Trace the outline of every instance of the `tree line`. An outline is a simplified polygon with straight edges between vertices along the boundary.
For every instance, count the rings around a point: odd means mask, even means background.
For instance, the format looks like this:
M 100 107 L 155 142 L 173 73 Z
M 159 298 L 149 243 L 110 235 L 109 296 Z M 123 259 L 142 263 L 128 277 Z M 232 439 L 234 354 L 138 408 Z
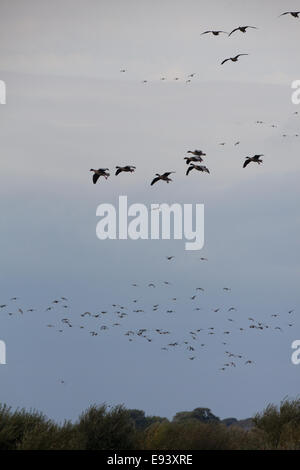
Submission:
M 176 413 L 172 420 L 157 416 L 146 416 L 144 411 L 135 409 L 126 409 L 122 404 L 111 408 L 105 404 L 91 406 L 81 414 L 75 422 L 68 421 L 58 424 L 38 411 L 21 409 L 13 410 L 5 404 L 0 405 L 0 450 L 269 450 L 276 449 L 300 450 L 300 399 L 284 399 L 279 406 L 271 404 L 251 419 L 239 421 L 234 418 L 222 420 L 216 416 L 207 408 L 197 408 L 193 411 Z

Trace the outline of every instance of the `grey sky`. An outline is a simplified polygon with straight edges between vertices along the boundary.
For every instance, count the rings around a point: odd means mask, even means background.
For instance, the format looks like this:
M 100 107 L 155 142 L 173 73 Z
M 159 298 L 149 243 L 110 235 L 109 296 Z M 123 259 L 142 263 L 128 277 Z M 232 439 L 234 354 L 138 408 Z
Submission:
M 7 366 L 0 366 L 1 391 L 0 401 L 16 406 L 37 407 L 56 419 L 72 418 L 93 402 L 119 403 L 169 417 L 177 411 L 207 405 L 219 416 L 247 417 L 271 401 L 278 402 L 285 396 L 298 394 L 300 368 L 290 364 L 291 342 L 299 337 L 299 176 L 299 117 L 291 100 L 291 82 L 300 78 L 298 64 L 300 21 L 290 17 L 277 18 L 285 10 L 300 10 L 299 2 L 261 1 L 244 2 L 232 1 L 29 1 L 1 1 L 0 30 L 1 79 L 7 83 L 7 105 L 0 106 L 1 132 L 1 304 L 16 294 L 20 299 L 14 308 L 36 308 L 37 312 L 7 316 L 12 307 L 0 312 L 0 336 L 7 344 Z M 99 241 L 95 234 L 97 205 L 103 202 L 116 203 L 120 194 L 127 194 L 130 203 L 180 202 L 205 204 L 205 248 L 199 253 L 184 252 L 184 241 Z M 216 326 L 216 337 L 202 336 L 207 346 L 202 352 L 197 341 L 197 359 L 190 361 L 183 347 L 165 354 L 160 348 L 167 342 L 152 334 L 153 343 L 139 340 L 129 343 L 124 331 L 143 327 L 171 329 L 170 340 L 185 340 L 190 329 Z M 132 312 L 132 299 L 139 298 L 146 314 L 130 313 L 120 327 L 111 327 L 94 339 L 87 332 L 116 320 L 111 303 L 122 303 Z M 218 370 L 225 361 L 222 331 L 232 328 L 228 349 L 256 361 L 255 366 L 248 368 L 242 365 L 223 374 Z M 44 312 L 50 301 L 63 294 L 70 299 L 70 317 L 75 326 L 59 334 L 56 328 L 46 328 L 47 324 L 59 325 L 64 313 Z M 89 168 L 110 167 L 120 164 L 136 164 L 137 172 L 92 185 Z M 203 148 L 211 175 L 192 174 L 186 179 L 184 157 L 188 149 Z M 210 28 L 229 30 L 245 23 L 259 28 L 227 39 L 199 35 Z M 283 331 L 251 332 L 247 317 L 278 325 L 270 316 L 278 311 Z M 80 312 L 110 310 L 103 322 L 83 321 L 87 328 L 80 330 Z M 149 187 L 153 174 L 169 170 L 177 171 L 172 184 Z M 241 169 L 245 155 L 264 153 L 264 165 Z M 202 307 L 201 313 L 195 311 L 191 297 L 198 284 L 207 290 L 195 305 Z M 220 65 L 221 60 L 241 52 L 251 54 L 235 64 Z M 228 324 L 226 309 L 235 304 L 235 326 Z M 174 296 L 178 298 L 175 314 L 168 316 L 165 312 Z M 145 287 L 151 280 L 161 285 L 152 291 Z M 156 303 L 163 305 L 162 311 L 152 312 L 151 306 Z M 170 253 L 177 257 L 171 264 L 164 259 Z M 189 74 L 196 72 L 191 84 L 184 83 Z M 224 285 L 232 288 L 230 295 L 221 291 Z M 135 281 L 141 286 L 137 292 L 130 285 Z M 233 328 L 245 326 L 244 336 Z M 206 256 L 210 262 L 200 263 L 199 256 Z M 163 280 L 169 280 L 173 286 L 162 287 Z M 223 307 L 217 315 L 211 309 Z M 286 314 L 295 307 L 294 317 Z

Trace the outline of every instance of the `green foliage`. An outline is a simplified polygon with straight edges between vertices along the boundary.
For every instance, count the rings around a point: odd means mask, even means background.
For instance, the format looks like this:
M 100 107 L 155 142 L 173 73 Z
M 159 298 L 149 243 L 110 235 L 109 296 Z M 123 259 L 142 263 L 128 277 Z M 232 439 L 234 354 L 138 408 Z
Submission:
M 0 405 L 0 450 L 61 450 L 65 449 L 90 450 L 137 450 L 141 449 L 162 450 L 250 450 L 285 449 L 300 450 L 300 399 L 292 400 L 284 399 L 278 407 L 270 404 L 263 412 L 259 413 L 252 419 L 238 421 L 234 418 L 230 418 L 220 421 L 208 408 L 197 408 L 190 412 L 183 412 L 177 413 L 171 422 L 164 418 L 153 416 L 145 416 L 144 411 L 135 409 L 127 410 L 122 406 L 108 407 L 104 404 L 99 406 L 94 405 L 81 414 L 75 424 L 67 421 L 59 425 L 35 410 L 27 411 L 20 409 L 13 411 L 7 405 Z
M 157 423 L 151 426 L 146 432 L 144 444 L 146 449 L 171 450 L 225 450 L 234 448 L 234 442 L 232 438 L 232 432 L 222 424 L 206 424 L 200 421 L 192 420 L 185 420 L 181 422 L 169 422 Z
M 27 412 L 23 409 L 12 412 L 10 407 L 4 405 L 0 405 L 0 450 L 13 450 L 17 449 L 25 434 L 33 430 L 36 426 L 47 422 L 47 418 L 42 414 L 36 411 L 31 411 Z
M 133 409 L 129 409 L 128 412 L 135 425 L 135 428 L 139 431 L 143 431 L 152 424 L 156 422 L 161 422 L 166 420 L 166 418 L 164 418 L 157 416 L 145 416 L 145 412 L 143 410 Z
M 59 426 L 49 421 L 44 423 L 39 424 L 30 431 L 25 433 L 21 443 L 17 446 L 19 450 L 83 450 L 85 447 L 84 439 L 75 426 L 68 422 L 61 426 Z
M 268 447 L 274 449 L 300 449 L 300 399 L 290 400 L 286 399 L 281 402 L 279 407 L 271 404 L 267 406 L 265 410 L 261 413 L 256 414 L 253 420 L 257 428 L 263 432 L 265 437 L 265 442 Z
M 92 406 L 80 416 L 77 427 L 85 442 L 85 449 L 90 450 L 127 450 L 134 449 L 135 437 L 135 428 L 128 412 L 123 406 L 117 406 L 108 411 L 106 405 L 97 406 Z
M 206 408 L 195 408 L 193 411 L 189 412 L 177 412 L 172 421 L 177 422 L 191 420 L 197 420 L 204 423 L 216 423 L 220 422 L 220 419 L 213 414 L 210 409 Z

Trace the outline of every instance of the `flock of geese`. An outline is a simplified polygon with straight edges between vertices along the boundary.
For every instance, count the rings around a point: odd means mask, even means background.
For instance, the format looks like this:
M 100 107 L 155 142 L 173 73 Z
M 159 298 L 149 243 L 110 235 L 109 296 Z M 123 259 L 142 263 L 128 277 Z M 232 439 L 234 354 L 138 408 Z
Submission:
M 204 165 L 199 164 L 204 161 L 202 157 L 206 155 L 202 150 L 196 150 L 192 151 L 190 150 L 186 153 L 190 153 L 194 156 L 190 157 L 184 157 L 184 160 L 186 160 L 186 164 L 189 165 L 186 171 L 187 176 L 193 170 L 210 174 L 210 170 Z M 90 169 L 91 172 L 93 172 L 92 180 L 95 185 L 101 176 L 107 180 L 110 175 L 109 168 L 100 168 L 98 169 Z M 159 181 L 164 181 L 168 183 L 172 181 L 170 175 L 175 173 L 175 171 L 170 171 L 162 174 L 156 173 L 150 184 L 152 186 Z M 249 163 L 253 162 L 259 164 L 263 163 L 263 160 L 261 158 L 264 154 L 258 154 L 251 157 L 247 156 L 243 165 L 244 169 Z M 133 173 L 136 169 L 136 167 L 132 165 L 127 165 L 122 167 L 117 165 L 115 173 L 116 176 L 123 172 L 128 173 Z M 241 142 L 238 142 L 234 145 L 237 145 Z M 219 145 L 226 145 L 223 143 Z
M 253 365 L 257 363 L 257 358 L 251 358 L 234 344 L 238 334 L 242 335 L 245 343 L 245 335 L 252 334 L 274 333 L 279 334 L 295 326 L 296 317 L 294 309 L 290 309 L 285 312 L 269 314 L 269 321 L 256 314 L 248 315 L 233 303 L 231 287 L 226 286 L 219 289 L 225 296 L 222 301 L 222 305 L 215 305 L 207 306 L 206 289 L 199 285 L 181 298 L 178 295 L 178 290 L 172 282 L 165 280 L 163 281 L 150 281 L 143 285 L 134 282 L 127 288 L 132 290 L 132 298 L 125 303 L 118 303 L 116 299 L 112 302 L 94 311 L 75 312 L 69 299 L 65 296 L 58 297 L 41 309 L 21 306 L 19 297 L 15 297 L 0 305 L 0 316 L 6 315 L 18 318 L 23 318 L 29 315 L 36 319 L 36 314 L 44 322 L 46 327 L 59 334 L 68 334 L 74 330 L 81 330 L 93 338 L 101 338 L 103 334 L 121 335 L 131 343 L 140 342 L 150 343 L 164 354 L 179 351 L 187 360 L 206 363 L 205 354 L 212 351 L 215 358 L 217 344 L 221 346 L 217 369 L 221 373 L 236 367 Z M 173 333 L 169 326 L 166 330 L 162 325 L 175 323 L 183 314 L 185 325 L 192 325 Z M 175 256 L 166 256 L 166 262 L 173 264 L 176 260 Z M 156 325 L 149 328 L 149 320 Z M 151 290 L 150 300 L 146 290 Z M 203 256 L 200 261 L 209 261 Z M 158 300 L 152 298 L 157 294 Z
M 254 29 L 258 30 L 259 28 L 255 26 L 243 25 L 244 26 L 239 26 L 235 28 L 230 32 L 222 30 L 208 30 L 201 33 L 201 35 L 207 35 L 207 34 L 218 37 L 223 34 L 229 37 L 238 32 L 245 34 L 248 29 Z M 241 56 L 247 56 L 250 54 L 245 53 L 241 53 L 234 56 L 225 59 L 221 62 L 221 66 L 222 65 L 229 61 L 236 63 Z M 299 19 L 300 11 L 287 11 L 278 16 L 280 17 L 288 15 L 294 18 Z M 187 76 L 186 83 L 191 83 L 192 79 L 195 75 L 195 73 L 192 73 Z M 126 73 L 128 69 L 124 68 L 120 68 L 120 73 Z M 143 79 L 142 81 L 143 85 L 148 83 L 148 79 Z M 178 81 L 181 79 L 175 76 L 174 81 Z M 161 77 L 160 80 L 165 81 L 167 77 Z
M 201 164 L 206 153 L 201 150 L 195 150 L 186 152 L 194 155 L 191 157 L 184 157 L 184 158 L 189 166 L 186 171 L 187 176 L 191 171 L 195 170 L 201 173 L 206 173 L 210 174 L 210 170 L 205 165 Z M 243 26 L 239 26 L 235 28 L 229 33 L 223 30 L 208 30 L 200 34 L 205 35 L 210 34 L 214 36 L 218 36 L 221 34 L 225 34 L 229 37 L 238 32 L 245 34 L 248 29 L 258 29 L 258 27 L 249 25 L 245 25 Z M 93 173 L 92 180 L 95 185 L 101 176 L 106 179 L 110 176 L 110 172 L 109 168 L 99 168 L 97 169 L 90 169 Z M 159 181 L 164 181 L 167 183 L 173 182 L 170 176 L 176 172 L 174 171 L 169 171 L 161 174 L 156 173 L 150 184 L 152 186 Z M 263 163 L 262 157 L 265 156 L 262 154 L 256 154 L 252 157 L 246 156 L 242 167 L 245 168 L 251 163 L 256 163 L 259 165 Z M 133 173 L 136 169 L 136 167 L 132 165 L 126 165 L 124 166 L 116 166 L 115 176 L 116 176 L 122 173 Z M 245 53 L 241 53 L 225 59 L 220 63 L 222 65 L 229 61 L 233 62 L 237 62 L 240 57 L 250 55 Z M 289 15 L 295 18 L 299 18 L 300 11 L 289 11 L 281 14 L 279 17 Z M 191 80 L 196 74 L 192 73 L 187 76 L 187 83 L 191 82 Z M 127 70 L 121 67 L 120 72 L 125 74 Z M 255 124 L 264 124 L 264 122 L 259 120 Z M 173 79 L 176 81 L 180 80 L 178 76 Z M 241 141 L 237 141 L 234 145 L 239 145 Z M 161 80 L 166 80 L 166 77 L 161 77 Z M 276 128 L 276 124 L 272 124 L 272 127 Z M 221 145 L 225 145 L 225 141 L 219 144 Z M 147 83 L 148 79 L 141 82 Z M 287 137 L 287 134 L 283 134 L 283 137 Z M 299 134 L 295 134 L 295 138 L 299 136 Z
M 117 334 L 122 336 L 130 343 L 143 341 L 156 347 L 165 353 L 181 351 L 189 361 L 205 361 L 205 352 L 211 350 L 215 353 L 215 341 L 222 345 L 222 354 L 218 368 L 221 373 L 242 365 L 246 366 L 253 365 L 257 362 L 236 348 L 234 344 L 237 334 L 243 335 L 252 334 L 283 333 L 295 326 L 296 319 L 294 309 L 283 312 L 270 314 L 268 322 L 258 314 L 246 315 L 237 306 L 233 305 L 231 287 L 220 288 L 226 297 L 222 306 L 211 305 L 208 309 L 204 306 L 206 289 L 201 286 L 195 286 L 188 295 L 178 299 L 178 288 L 173 288 L 171 281 L 150 281 L 144 286 L 134 283 L 130 286 L 135 296 L 121 304 L 114 299 L 109 306 L 92 311 L 77 312 L 71 307 L 68 298 L 64 296 L 55 299 L 43 309 L 21 306 L 18 297 L 13 297 L 7 302 L 0 304 L 0 315 L 7 315 L 11 317 L 25 317 L 43 313 L 47 328 L 62 335 L 78 328 L 94 339 L 102 335 Z M 187 167 L 185 171 L 187 176 L 194 171 L 210 174 L 210 170 L 203 163 L 206 152 L 197 149 L 189 150 L 184 158 Z M 183 316 L 185 320 L 192 314 L 193 328 L 174 332 L 161 326 L 160 322 L 166 324 L 165 319 Z M 218 36 L 223 34 L 229 37 L 239 32 L 245 34 L 248 29 L 259 29 L 255 26 L 237 26 L 229 33 L 222 30 L 208 30 L 200 34 Z M 102 177 L 106 180 L 111 176 L 109 168 L 91 169 L 93 185 Z M 161 174 L 156 173 L 150 183 L 151 187 L 161 180 L 167 183 L 172 182 L 171 176 L 175 171 L 168 171 Z M 137 170 L 135 165 L 115 166 L 115 176 L 125 173 L 133 173 Z M 244 169 L 251 163 L 262 164 L 264 154 L 256 154 L 251 157 L 247 156 L 243 164 Z M 160 291 L 159 298 L 165 295 L 165 301 L 153 301 L 143 297 L 147 288 L 154 292 Z M 247 53 L 241 53 L 221 61 L 222 66 L 229 61 L 235 63 Z M 279 16 L 289 15 L 299 19 L 300 11 L 288 11 Z M 166 256 L 166 262 L 175 263 L 175 255 Z M 196 74 L 192 73 L 188 77 L 187 82 L 191 81 Z M 200 262 L 207 262 L 208 258 L 200 257 Z M 156 325 L 149 328 L 149 319 Z M 184 307 L 176 307 L 180 302 L 184 302 Z M 126 68 L 121 68 L 120 73 L 126 73 Z M 240 141 L 235 141 L 234 146 L 240 145 Z M 262 125 L 262 120 L 255 123 Z M 167 80 L 164 76 L 160 80 Z M 274 123 L 271 127 L 278 127 Z M 138 327 L 131 327 L 140 323 Z M 175 77 L 176 82 L 180 77 Z
M 241 365 L 254 365 L 256 361 L 234 347 L 233 341 L 237 334 L 243 335 L 252 334 L 283 333 L 295 326 L 296 317 L 293 309 L 278 313 L 271 313 L 267 321 L 259 315 L 246 315 L 230 302 L 230 305 L 212 306 L 208 309 L 203 307 L 203 301 L 205 294 L 205 289 L 198 286 L 183 299 L 178 299 L 178 290 L 172 291 L 172 283 L 168 281 L 150 282 L 144 286 L 134 283 L 130 286 L 139 294 L 125 305 L 114 302 L 111 310 L 106 309 L 95 312 L 86 311 L 80 314 L 80 319 L 87 322 L 83 324 L 73 324 L 73 320 L 66 317 L 61 320 L 64 327 L 52 324 L 46 325 L 63 334 L 65 328 L 76 327 L 85 330 L 93 337 L 97 337 L 109 331 L 117 331 L 125 336 L 130 343 L 143 340 L 147 343 L 155 345 L 165 352 L 182 351 L 191 362 L 197 359 L 202 362 L 205 352 L 215 345 L 216 340 L 223 346 L 223 356 L 218 368 L 221 373 Z M 158 324 L 165 316 L 173 318 L 178 314 L 187 318 L 189 313 L 196 312 L 199 316 L 194 327 L 180 333 L 172 333 L 170 328 L 165 329 Z M 202 149 L 188 150 L 184 159 L 187 166 L 184 174 L 188 175 L 193 171 L 210 174 L 209 168 L 202 163 L 207 155 Z M 257 26 L 246 25 L 235 27 L 230 33 L 223 30 L 207 30 L 200 34 L 216 36 L 225 35 L 229 37 L 238 33 L 246 34 L 250 30 L 257 30 Z M 162 289 L 167 289 L 167 297 L 165 302 L 154 302 L 144 301 L 141 295 L 147 288 L 155 292 Z M 156 326 L 152 328 L 141 325 L 137 328 L 126 329 L 126 324 L 132 315 L 138 315 L 138 322 L 150 316 L 155 320 Z M 167 183 L 173 182 L 171 176 L 176 171 L 168 171 L 163 173 L 156 173 L 150 183 L 151 187 L 161 180 Z M 109 168 L 90 169 L 93 174 L 92 178 L 95 185 L 101 177 L 108 179 L 110 175 Z M 243 165 L 244 169 L 251 163 L 259 165 L 263 163 L 263 153 L 245 157 Z M 136 169 L 135 165 L 116 166 L 115 176 L 124 173 L 134 173 Z M 250 55 L 246 53 L 240 53 L 222 60 L 221 65 L 230 62 L 237 63 L 241 57 Z M 294 18 L 299 18 L 300 11 L 288 11 L 281 14 L 280 17 L 289 15 Z M 222 287 L 223 295 L 231 295 L 231 287 Z M 187 75 L 186 83 L 190 83 L 197 73 Z M 176 306 L 180 301 L 184 301 L 184 312 L 181 306 L 177 311 Z M 174 262 L 174 256 L 166 256 L 167 262 Z M 97 319 L 100 323 L 98 328 L 88 326 L 96 324 Z M 260 125 L 266 124 L 261 120 L 257 120 L 255 124 Z M 126 73 L 128 69 L 122 68 L 120 73 Z M 237 140 L 233 146 L 238 146 L 241 142 Z M 200 257 L 200 261 L 209 261 L 204 257 Z M 273 128 L 277 128 L 277 124 L 269 124 Z M 227 142 L 222 142 L 218 145 L 224 146 Z M 163 76 L 160 80 L 165 81 L 167 77 Z M 138 323 L 135 316 L 133 325 Z M 174 81 L 179 81 L 180 77 L 175 77 Z M 148 80 L 144 79 L 142 83 L 147 84 Z M 282 137 L 289 137 L 286 133 Z

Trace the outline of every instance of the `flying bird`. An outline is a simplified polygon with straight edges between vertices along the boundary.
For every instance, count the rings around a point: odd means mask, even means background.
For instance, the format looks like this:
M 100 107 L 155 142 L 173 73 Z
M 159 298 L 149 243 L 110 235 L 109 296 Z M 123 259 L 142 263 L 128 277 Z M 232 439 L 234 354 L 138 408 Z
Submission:
M 222 33 L 228 34 L 227 32 L 220 30 L 208 30 L 210 31 L 206 31 L 200 34 L 202 35 L 210 33 L 215 36 L 219 36 Z
M 115 173 L 116 176 L 122 172 L 128 172 L 133 173 L 135 171 L 136 167 L 131 165 L 127 165 L 123 167 L 117 166 L 116 167 L 117 171 Z
M 291 12 L 286 12 L 281 14 L 280 16 L 288 15 L 289 14 L 295 18 L 299 18 L 300 11 L 293 12 L 289 11 Z
M 243 33 L 246 33 L 247 28 L 258 29 L 257 27 L 249 26 L 240 26 L 236 28 L 230 32 L 228 36 L 231 36 L 234 32 L 239 31 Z
M 246 168 L 249 163 L 254 162 L 259 164 L 259 165 L 264 162 L 263 161 L 260 157 L 261 157 L 264 155 L 262 154 L 258 155 L 254 155 L 253 157 L 246 157 L 245 161 L 243 165 L 243 168 Z
M 239 54 L 233 57 L 228 58 L 222 61 L 221 64 L 222 65 L 228 61 L 237 62 L 239 58 L 239 57 L 248 55 L 250 54 Z
M 94 172 L 93 177 L 93 183 L 96 184 L 97 180 L 98 182 L 99 177 L 103 176 L 106 179 L 111 175 L 108 173 L 109 169 L 107 168 L 101 169 L 101 168 L 99 169 L 90 169 L 90 171 Z
M 195 156 L 206 156 L 206 152 L 205 154 L 202 150 L 198 150 L 196 149 L 193 151 L 190 150 L 186 152 L 189 153 L 190 153 L 194 155 Z
M 202 157 L 198 156 L 193 156 L 191 157 L 184 157 L 185 161 L 186 159 L 186 164 L 190 164 L 192 162 L 203 162 L 203 161 Z
M 186 176 L 187 175 L 194 169 L 199 171 L 202 172 L 210 173 L 209 169 L 206 166 L 202 165 L 197 165 L 191 164 L 188 168 L 186 172 Z
M 173 180 L 169 177 L 172 173 L 176 173 L 172 171 L 171 172 L 167 172 L 161 175 L 160 174 L 156 174 L 156 177 L 152 180 L 151 185 L 151 186 L 153 185 L 160 180 L 165 181 L 168 183 Z

